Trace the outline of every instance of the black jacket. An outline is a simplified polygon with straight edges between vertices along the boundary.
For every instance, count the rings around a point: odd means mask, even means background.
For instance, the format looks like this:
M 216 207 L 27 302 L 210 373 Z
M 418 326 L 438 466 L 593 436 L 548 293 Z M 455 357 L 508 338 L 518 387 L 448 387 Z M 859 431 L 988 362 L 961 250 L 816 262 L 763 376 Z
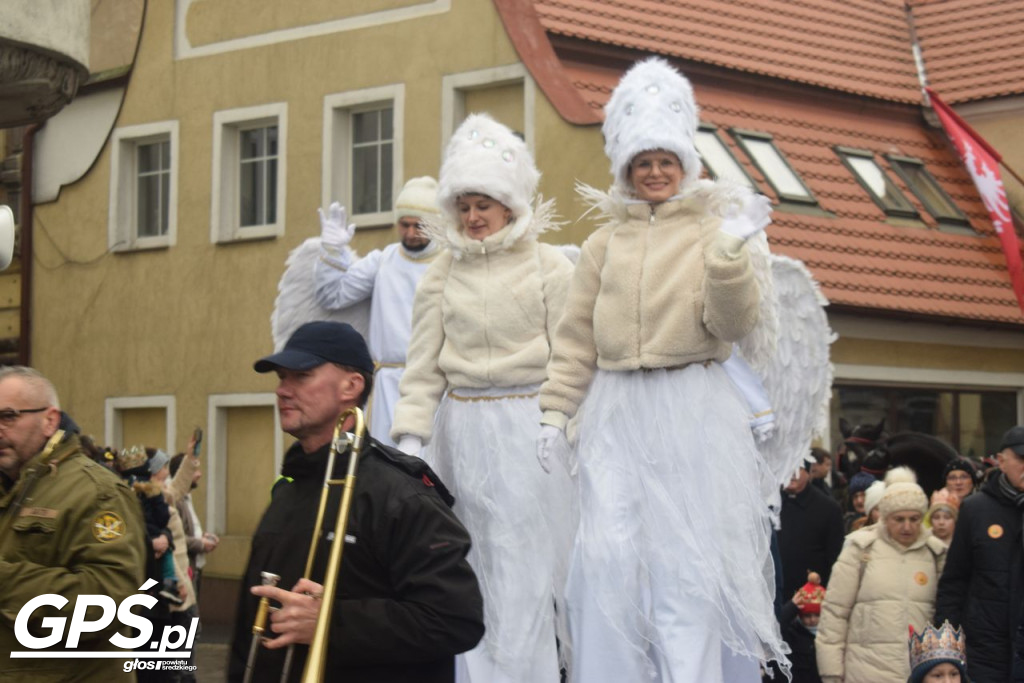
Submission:
M 844 535 L 842 512 L 837 502 L 819 488 L 810 483 L 798 494 L 791 496 L 783 491 L 780 517 L 779 544 L 783 575 L 783 593 L 780 600 L 784 602 L 792 598 L 796 591 L 807 582 L 807 571 L 815 571 L 821 576 L 822 584 L 827 586 L 833 565 L 838 557 L 843 545 Z
M 944 620 L 963 626 L 966 638 L 968 675 L 976 683 L 1003 683 L 1010 680 L 1013 655 L 1012 646 L 1024 596 L 1024 554 L 1022 550 L 1022 512 L 999 488 L 1000 474 L 984 484 L 980 492 L 965 499 L 962 504 L 944 570 L 937 588 L 935 623 L 942 624 Z
M 482 599 L 475 574 L 465 559 L 470 547 L 469 535 L 450 509 L 451 498 L 427 464 L 371 439 L 361 455 L 330 631 L 326 679 L 360 683 L 450 683 L 454 678 L 454 655 L 474 647 L 484 634 Z M 248 589 L 259 584 L 261 570 L 281 575 L 280 587 L 290 589 L 303 574 L 320 496 L 328 448 L 306 455 L 297 443 L 286 454 L 281 477 L 274 486 L 271 501 L 255 533 L 239 602 L 228 679 L 241 682 L 251 640 L 251 629 L 258 602 Z M 335 486 L 328 505 L 312 579 L 321 583 L 341 495 L 341 486 Z M 254 681 L 278 682 L 285 650 L 260 650 Z M 297 646 L 290 679 L 300 678 L 308 648 Z M 343 478 L 347 467 L 347 453 L 338 456 L 333 476 Z
M 780 621 L 782 637 L 792 650 L 789 656 L 792 667 L 792 683 L 822 683 L 818 672 L 815 645 L 815 635 L 808 630 L 799 619 L 799 608 L 791 601 L 782 607 L 782 615 Z

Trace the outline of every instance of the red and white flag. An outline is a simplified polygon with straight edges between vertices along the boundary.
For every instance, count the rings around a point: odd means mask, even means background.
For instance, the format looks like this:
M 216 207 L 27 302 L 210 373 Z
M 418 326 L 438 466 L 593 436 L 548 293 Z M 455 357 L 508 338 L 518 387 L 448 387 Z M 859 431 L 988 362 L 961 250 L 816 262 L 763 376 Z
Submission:
M 1019 241 L 1015 232 L 1008 202 L 999 167 L 1002 156 L 993 148 L 940 98 L 931 88 L 926 88 L 933 108 L 973 179 L 1000 238 L 1010 275 L 1012 286 L 1022 312 L 1024 312 L 1024 266 L 1022 262 Z

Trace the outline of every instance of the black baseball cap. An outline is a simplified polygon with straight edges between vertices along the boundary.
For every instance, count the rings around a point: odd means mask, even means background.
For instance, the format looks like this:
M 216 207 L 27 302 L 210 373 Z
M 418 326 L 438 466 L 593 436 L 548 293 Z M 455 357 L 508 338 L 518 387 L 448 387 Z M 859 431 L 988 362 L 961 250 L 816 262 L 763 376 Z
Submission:
M 1009 429 L 1003 436 L 998 450 L 1001 451 L 1004 449 L 1009 448 L 1019 456 L 1024 456 L 1024 426 L 1018 425 Z
M 354 368 L 372 375 L 374 371 L 374 365 L 363 337 L 350 324 L 331 321 L 318 321 L 302 324 L 291 336 L 280 351 L 256 361 L 253 367 L 256 372 L 265 373 L 281 368 L 292 370 L 309 370 L 329 362 Z

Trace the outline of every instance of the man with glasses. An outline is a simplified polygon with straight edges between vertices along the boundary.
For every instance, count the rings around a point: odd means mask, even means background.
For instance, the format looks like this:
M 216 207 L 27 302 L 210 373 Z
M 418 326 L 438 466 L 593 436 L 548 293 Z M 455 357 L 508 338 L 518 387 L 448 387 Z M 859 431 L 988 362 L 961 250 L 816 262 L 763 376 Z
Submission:
M 144 535 L 141 511 L 132 491 L 114 474 L 88 457 L 77 436 L 59 429 L 61 415 L 55 389 L 47 379 L 31 368 L 15 366 L 0 369 L 0 587 L 0 680 L 9 681 L 118 679 L 122 674 L 123 661 L 106 658 L 13 658 L 8 653 L 33 651 L 15 635 L 15 620 L 25 603 L 43 594 L 57 594 L 68 600 L 62 610 L 47 605 L 34 609 L 27 623 L 29 633 L 38 638 L 60 630 L 52 628 L 54 618 L 70 621 L 80 595 L 104 595 L 117 604 L 138 590 L 143 581 Z M 115 649 L 108 641 L 119 623 L 115 618 L 106 630 L 82 633 L 77 649 L 89 652 Z M 98 619 L 98 607 L 86 614 L 89 621 Z M 53 647 L 63 649 L 64 639 Z
M 1014 657 L 1014 637 L 1024 604 L 1024 549 L 1021 544 L 1024 509 L 1024 425 L 1008 429 L 1002 438 L 997 455 L 999 472 L 986 480 L 977 493 L 963 501 L 943 571 L 938 584 L 934 622 L 940 624 L 947 620 L 955 626 L 962 626 L 967 636 L 968 675 L 976 683 L 1003 683 L 1011 680 Z

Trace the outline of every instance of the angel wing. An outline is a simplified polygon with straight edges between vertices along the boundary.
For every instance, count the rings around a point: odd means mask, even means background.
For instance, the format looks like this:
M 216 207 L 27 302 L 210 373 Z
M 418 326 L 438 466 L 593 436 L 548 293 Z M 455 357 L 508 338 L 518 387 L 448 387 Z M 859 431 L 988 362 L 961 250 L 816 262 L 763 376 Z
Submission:
M 774 434 L 758 446 L 770 473 L 770 490 L 765 492 L 775 510 L 779 510 L 780 490 L 809 456 L 810 447 L 813 439 L 823 437 L 827 429 L 833 370 L 830 360 L 830 345 L 837 338 L 829 326 L 824 308 L 828 303 L 810 273 L 801 262 L 782 255 L 770 254 L 769 259 L 774 290 L 774 302 L 777 330 L 773 353 L 748 360 L 762 378 L 776 417 Z M 741 354 L 747 353 L 741 342 Z
M 285 270 L 278 284 L 278 293 L 271 319 L 271 330 L 275 352 L 281 349 L 294 331 L 304 323 L 319 320 L 331 320 L 349 323 L 366 338 L 368 333 L 370 308 L 369 299 L 338 311 L 328 310 L 318 305 L 315 298 L 315 282 L 314 275 L 315 265 L 320 257 L 320 237 L 311 237 L 291 251 L 286 261 Z

